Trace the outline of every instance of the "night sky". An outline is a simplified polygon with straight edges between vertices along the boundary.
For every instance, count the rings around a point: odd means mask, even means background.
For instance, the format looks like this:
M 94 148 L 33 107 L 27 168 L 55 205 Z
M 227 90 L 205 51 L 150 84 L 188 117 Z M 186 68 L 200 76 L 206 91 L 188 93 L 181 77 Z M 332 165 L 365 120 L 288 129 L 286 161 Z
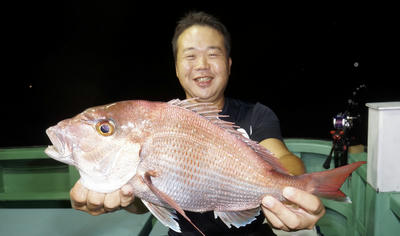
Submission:
M 391 56 L 396 56 L 393 46 L 399 27 L 390 11 L 390 6 L 341 5 L 309 6 L 304 5 L 288 6 L 256 5 L 243 2 L 218 6 L 212 5 L 159 5 L 153 2 L 143 7 L 132 1 L 30 1 L 28 3 L 16 2 L 3 7 L 6 18 L 3 30 L 3 61 L 1 96 L 1 129 L 0 147 L 46 145 L 50 143 L 45 133 L 45 129 L 63 119 L 71 117 L 89 107 L 121 100 L 138 99 L 164 101 L 184 97 L 175 74 L 171 45 L 171 40 L 176 22 L 189 10 L 203 10 L 216 16 L 226 25 L 232 36 L 232 72 L 226 95 L 254 102 L 258 101 L 272 108 L 280 119 L 284 137 L 297 137 L 329 139 L 333 115 L 347 110 L 347 101 L 358 86 L 364 84 L 368 87 L 359 91 L 356 98 L 360 104 L 356 111 L 361 114 L 360 127 L 366 127 L 367 118 L 365 102 L 400 101 L 400 86 L 396 85 L 399 75 Z M 365 136 L 366 130 L 362 128 L 359 134 Z

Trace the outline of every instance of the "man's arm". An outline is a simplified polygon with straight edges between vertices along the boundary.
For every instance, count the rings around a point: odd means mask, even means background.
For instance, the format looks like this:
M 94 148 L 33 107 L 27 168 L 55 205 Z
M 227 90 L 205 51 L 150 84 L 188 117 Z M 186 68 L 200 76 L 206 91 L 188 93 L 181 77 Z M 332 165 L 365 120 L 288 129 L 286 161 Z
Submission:
M 299 158 L 289 151 L 286 146 L 281 140 L 274 138 L 268 138 L 259 143 L 266 148 L 274 154 L 279 160 L 286 169 L 293 175 L 299 175 L 305 173 L 305 168 L 303 163 L 300 158 Z

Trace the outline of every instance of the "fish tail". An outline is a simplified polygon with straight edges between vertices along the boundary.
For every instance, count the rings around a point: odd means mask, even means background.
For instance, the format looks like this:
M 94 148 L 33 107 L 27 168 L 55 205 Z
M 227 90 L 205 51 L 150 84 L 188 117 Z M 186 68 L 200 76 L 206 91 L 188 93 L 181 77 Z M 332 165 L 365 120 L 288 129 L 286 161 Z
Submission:
M 347 165 L 343 166 L 333 169 L 325 171 L 317 172 L 306 174 L 301 176 L 301 178 L 308 178 L 308 190 L 317 196 L 335 200 L 347 202 L 351 202 L 349 198 L 340 190 L 340 188 L 348 176 L 356 169 L 361 165 L 367 163 L 364 161 L 360 161 Z

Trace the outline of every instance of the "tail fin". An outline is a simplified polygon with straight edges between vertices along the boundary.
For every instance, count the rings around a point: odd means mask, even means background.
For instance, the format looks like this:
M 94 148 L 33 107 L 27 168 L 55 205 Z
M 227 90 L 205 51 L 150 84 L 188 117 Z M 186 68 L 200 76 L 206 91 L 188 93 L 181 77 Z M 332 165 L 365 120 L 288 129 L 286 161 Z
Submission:
M 325 171 L 306 174 L 301 176 L 301 178 L 309 178 L 309 181 L 308 185 L 307 190 L 318 196 L 339 201 L 345 201 L 349 202 L 350 199 L 340 190 L 340 188 L 348 176 L 356 169 L 361 165 L 367 163 L 364 161 L 360 161 L 348 165 Z

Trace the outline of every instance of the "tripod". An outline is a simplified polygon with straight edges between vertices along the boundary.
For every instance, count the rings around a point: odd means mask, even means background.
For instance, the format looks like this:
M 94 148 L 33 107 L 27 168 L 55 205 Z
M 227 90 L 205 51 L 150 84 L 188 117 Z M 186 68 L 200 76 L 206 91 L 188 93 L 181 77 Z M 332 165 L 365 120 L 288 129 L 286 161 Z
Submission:
M 329 169 L 332 158 L 334 159 L 334 162 L 335 168 L 345 165 L 348 163 L 348 147 L 350 143 L 349 139 L 346 134 L 345 130 L 333 130 L 329 133 L 331 133 L 333 141 L 333 144 L 330 153 L 327 158 L 323 165 L 324 169 Z

